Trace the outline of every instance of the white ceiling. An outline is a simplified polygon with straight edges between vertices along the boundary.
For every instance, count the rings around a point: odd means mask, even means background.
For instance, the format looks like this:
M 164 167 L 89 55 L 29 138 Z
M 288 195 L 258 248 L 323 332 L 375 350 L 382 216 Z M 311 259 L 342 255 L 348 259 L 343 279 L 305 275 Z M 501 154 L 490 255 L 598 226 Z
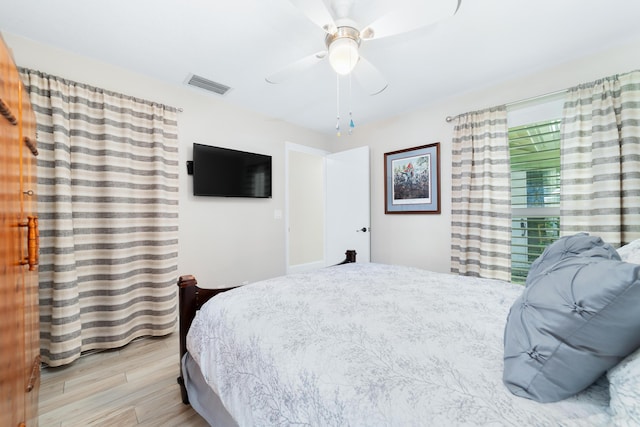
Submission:
M 98 1 L 76 0 L 0 0 L 0 29 L 181 86 L 192 73 L 232 87 L 226 95 L 209 95 L 323 133 L 333 133 L 336 120 L 336 77 L 326 60 L 280 85 L 267 84 L 265 77 L 296 60 L 325 48 L 324 32 L 287 0 L 120 0 Z M 405 34 L 363 42 L 360 52 L 382 72 L 388 82 L 388 89 L 375 96 L 367 95 L 354 81 L 350 98 L 347 94 L 348 79 L 342 79 L 341 114 L 347 117 L 349 98 L 357 126 L 425 106 L 451 96 L 521 76 L 640 37 L 640 0 L 463 0 L 457 14 L 432 25 Z M 368 19 L 362 15 L 380 15 L 393 8 L 412 8 L 418 0 L 354 0 L 360 16 L 351 16 L 356 21 Z

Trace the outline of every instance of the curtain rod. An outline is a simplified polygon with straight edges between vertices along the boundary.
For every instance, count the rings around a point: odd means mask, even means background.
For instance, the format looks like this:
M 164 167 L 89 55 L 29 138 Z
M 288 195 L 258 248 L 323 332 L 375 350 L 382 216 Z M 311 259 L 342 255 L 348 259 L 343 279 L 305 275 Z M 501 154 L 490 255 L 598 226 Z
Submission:
M 537 100 L 555 96 L 565 93 L 569 90 L 567 89 L 563 89 L 543 94 L 519 100 L 513 101 L 504 105 L 508 107 L 512 107 L 519 104 L 530 102 Z M 447 116 L 445 119 L 447 123 L 449 123 L 467 113 L 464 113 L 453 116 Z

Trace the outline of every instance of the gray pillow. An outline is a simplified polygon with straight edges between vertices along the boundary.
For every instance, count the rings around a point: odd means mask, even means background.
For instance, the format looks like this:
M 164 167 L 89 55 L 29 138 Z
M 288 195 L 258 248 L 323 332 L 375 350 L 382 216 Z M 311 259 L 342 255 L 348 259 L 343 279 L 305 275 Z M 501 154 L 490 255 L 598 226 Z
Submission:
M 640 346 L 640 265 L 622 262 L 615 249 L 597 237 L 582 233 L 564 237 L 549 246 L 533 264 L 528 276 L 526 288 L 513 305 L 508 316 L 504 337 L 504 364 L 503 381 L 510 391 L 516 395 L 542 402 L 558 401 L 573 395 L 587 387 L 608 370 Z

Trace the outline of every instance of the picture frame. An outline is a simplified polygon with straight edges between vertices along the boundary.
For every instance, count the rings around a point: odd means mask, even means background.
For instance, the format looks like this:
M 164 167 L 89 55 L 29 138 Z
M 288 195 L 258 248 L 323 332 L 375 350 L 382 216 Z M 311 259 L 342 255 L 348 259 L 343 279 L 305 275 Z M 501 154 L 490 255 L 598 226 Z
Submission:
M 384 168 L 385 214 L 440 214 L 440 142 L 391 152 L 384 153 Z

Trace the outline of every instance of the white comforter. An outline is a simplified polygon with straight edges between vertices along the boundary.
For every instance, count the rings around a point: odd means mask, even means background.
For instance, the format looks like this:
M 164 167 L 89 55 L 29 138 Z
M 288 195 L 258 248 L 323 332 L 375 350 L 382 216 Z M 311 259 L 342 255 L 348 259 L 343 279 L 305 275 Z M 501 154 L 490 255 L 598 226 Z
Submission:
M 596 384 L 577 396 L 558 403 L 542 404 L 513 396 L 502 383 L 503 330 L 509 307 L 522 291 L 520 286 L 502 282 L 435 273 L 413 268 L 375 264 L 349 264 L 325 269 L 309 274 L 297 274 L 252 284 L 218 295 L 203 307 L 194 321 L 187 338 L 188 350 L 200 367 L 208 383 L 240 426 L 294 425 L 341 426 L 562 425 L 607 425 L 608 390 L 606 384 Z

